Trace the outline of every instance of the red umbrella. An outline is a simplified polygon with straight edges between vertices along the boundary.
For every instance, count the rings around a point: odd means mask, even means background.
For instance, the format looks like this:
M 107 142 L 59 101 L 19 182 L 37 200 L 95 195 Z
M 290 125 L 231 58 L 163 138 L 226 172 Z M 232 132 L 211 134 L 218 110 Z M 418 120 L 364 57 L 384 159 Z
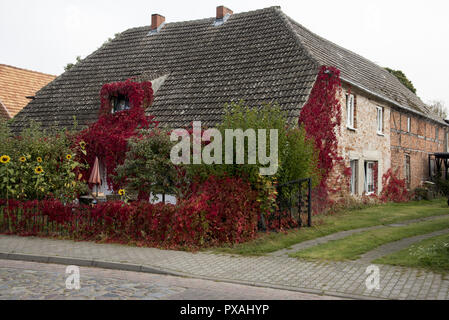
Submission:
M 95 160 L 95 161 L 90 177 L 88 181 L 89 184 L 92 184 L 97 186 L 97 197 L 98 195 L 98 186 L 101 185 L 101 180 L 99 166 L 99 160 L 97 156 Z

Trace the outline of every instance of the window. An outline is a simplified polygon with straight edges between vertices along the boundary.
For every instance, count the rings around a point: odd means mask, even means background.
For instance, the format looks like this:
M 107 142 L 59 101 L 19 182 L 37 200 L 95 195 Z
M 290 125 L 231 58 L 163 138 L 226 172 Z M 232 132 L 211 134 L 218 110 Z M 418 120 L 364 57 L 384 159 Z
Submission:
M 376 163 L 372 161 L 367 161 L 369 162 L 365 162 L 365 193 L 368 195 L 374 194 L 376 191 L 375 185 L 375 181 L 377 180 L 375 176 L 377 170 L 376 169 Z
M 383 125 L 384 127 L 383 120 L 383 108 L 381 107 L 377 107 L 377 133 L 379 134 L 383 134 Z
M 439 128 L 440 127 L 436 126 L 435 131 L 435 140 L 439 140 Z
M 411 119 L 409 116 L 407 119 L 407 132 L 411 132 Z
M 117 96 L 119 97 L 113 97 L 111 100 L 113 107 L 113 112 L 111 113 L 116 113 L 122 111 L 131 109 L 130 108 L 129 100 L 126 96 L 122 95 Z
M 354 95 L 350 94 L 348 95 L 347 96 L 347 127 L 350 129 L 354 129 L 355 127 L 354 115 L 355 113 L 355 99 Z
M 445 136 L 446 144 L 446 150 L 444 151 L 449 152 L 449 132 L 447 132 Z
M 352 195 L 354 195 L 358 194 L 358 160 L 353 160 L 351 161 L 350 162 L 351 173 L 350 186 L 350 191 Z
M 405 176 L 408 190 L 411 186 L 411 162 L 410 155 L 406 155 L 405 158 Z

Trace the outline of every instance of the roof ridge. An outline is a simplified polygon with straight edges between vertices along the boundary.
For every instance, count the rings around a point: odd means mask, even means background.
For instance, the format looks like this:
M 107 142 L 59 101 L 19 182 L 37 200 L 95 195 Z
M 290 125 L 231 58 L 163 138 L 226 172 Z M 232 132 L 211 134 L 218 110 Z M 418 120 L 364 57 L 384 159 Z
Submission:
M 281 10 L 280 6 L 276 7 L 272 7 L 270 8 L 274 8 L 276 13 L 284 24 L 287 30 L 290 34 L 294 40 L 296 44 L 298 44 L 302 50 L 303 50 L 305 55 L 312 61 L 315 66 L 317 70 L 315 78 L 315 82 L 318 75 L 318 69 L 319 69 L 321 65 L 318 60 L 314 56 L 310 50 L 304 45 L 292 27 L 290 20 L 292 20 Z M 306 97 L 307 97 L 305 101 L 307 102 L 311 93 L 313 89 L 313 85 L 308 91 L 306 95 Z
M 0 64 L 0 68 L 1 66 L 10 68 L 23 71 L 30 72 L 34 73 L 48 76 L 57 77 L 57 75 L 50 74 L 38 71 L 22 68 L 10 65 L 4 64 Z
M 281 18 L 284 22 L 289 31 L 293 36 L 294 37 L 296 42 L 305 50 L 307 56 L 319 66 L 321 66 L 321 64 L 317 58 L 315 56 L 307 47 L 302 41 L 300 37 L 298 36 L 296 32 L 292 27 L 292 23 L 294 23 L 301 27 L 303 27 L 303 26 L 290 17 L 281 10 L 280 9 L 277 11 Z
M 202 18 L 190 20 L 183 20 L 179 21 L 167 22 L 165 24 L 166 26 L 171 25 L 187 23 L 191 23 L 202 22 L 209 20 L 216 19 L 216 17 L 212 16 L 213 17 Z M 253 13 L 261 12 L 271 10 L 279 10 L 282 8 L 279 6 L 271 6 L 265 8 L 234 13 L 233 12 L 233 16 L 235 15 L 239 15 Z M 125 30 L 124 32 L 127 32 L 134 29 L 146 29 L 152 27 L 149 25 L 145 25 L 143 26 L 133 27 Z

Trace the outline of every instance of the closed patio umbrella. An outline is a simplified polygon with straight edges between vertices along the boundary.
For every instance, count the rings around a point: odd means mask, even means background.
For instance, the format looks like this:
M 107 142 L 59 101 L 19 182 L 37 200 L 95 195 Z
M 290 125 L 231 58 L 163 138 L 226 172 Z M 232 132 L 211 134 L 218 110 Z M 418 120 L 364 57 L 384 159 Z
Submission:
M 90 177 L 88 181 L 89 184 L 92 184 L 97 186 L 97 198 L 98 196 L 98 186 L 101 185 L 101 180 L 99 166 L 99 160 L 97 156 L 95 160 L 95 161 Z

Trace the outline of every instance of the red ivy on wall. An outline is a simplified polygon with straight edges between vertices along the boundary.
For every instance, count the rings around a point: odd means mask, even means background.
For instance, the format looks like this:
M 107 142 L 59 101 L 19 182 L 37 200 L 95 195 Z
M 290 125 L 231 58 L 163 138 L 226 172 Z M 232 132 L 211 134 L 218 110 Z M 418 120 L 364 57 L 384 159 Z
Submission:
M 398 171 L 394 172 L 391 167 L 383 177 L 382 182 L 382 192 L 380 196 L 381 201 L 386 202 L 407 202 L 411 200 L 411 195 L 407 189 L 407 184 L 405 179 L 400 179 L 398 176 Z
M 115 182 L 112 178 L 115 174 L 116 167 L 124 162 L 127 150 L 127 143 L 128 139 L 138 134 L 138 129 L 146 129 L 154 127 L 158 125 L 153 116 L 146 116 L 145 110 L 153 101 L 153 92 L 151 82 L 138 83 L 130 80 L 123 82 L 105 84 L 102 88 L 100 93 L 101 103 L 100 115 L 98 121 L 93 124 L 87 129 L 81 132 L 76 138 L 76 142 L 79 146 L 83 141 L 86 145 L 87 155 L 80 155 L 82 161 L 89 164 L 91 169 L 97 156 L 103 164 L 108 172 L 107 181 L 109 187 L 115 190 L 121 188 L 120 183 Z M 129 99 L 131 109 L 122 111 L 112 114 L 111 98 L 120 96 L 124 96 Z M 90 172 L 82 172 L 83 176 L 87 179 Z
M 322 177 L 320 184 L 315 191 L 314 203 L 321 205 L 328 200 L 329 191 L 328 180 L 330 174 L 335 165 L 343 160 L 338 154 L 338 143 L 337 136 L 341 121 L 341 109 L 338 94 L 341 89 L 340 71 L 333 67 L 322 66 L 320 70 L 308 101 L 302 109 L 299 119 L 299 124 L 304 126 L 307 136 L 315 141 L 315 145 L 319 153 L 319 162 L 318 166 Z
M 134 82 L 130 79 L 123 82 L 110 83 L 103 85 L 100 94 L 101 105 L 100 114 L 102 115 L 111 113 L 112 107 L 111 102 L 112 98 L 117 98 L 120 96 L 124 96 L 128 98 L 130 103 L 131 108 L 136 107 L 144 108 L 149 106 L 153 103 L 154 95 L 151 82 Z

